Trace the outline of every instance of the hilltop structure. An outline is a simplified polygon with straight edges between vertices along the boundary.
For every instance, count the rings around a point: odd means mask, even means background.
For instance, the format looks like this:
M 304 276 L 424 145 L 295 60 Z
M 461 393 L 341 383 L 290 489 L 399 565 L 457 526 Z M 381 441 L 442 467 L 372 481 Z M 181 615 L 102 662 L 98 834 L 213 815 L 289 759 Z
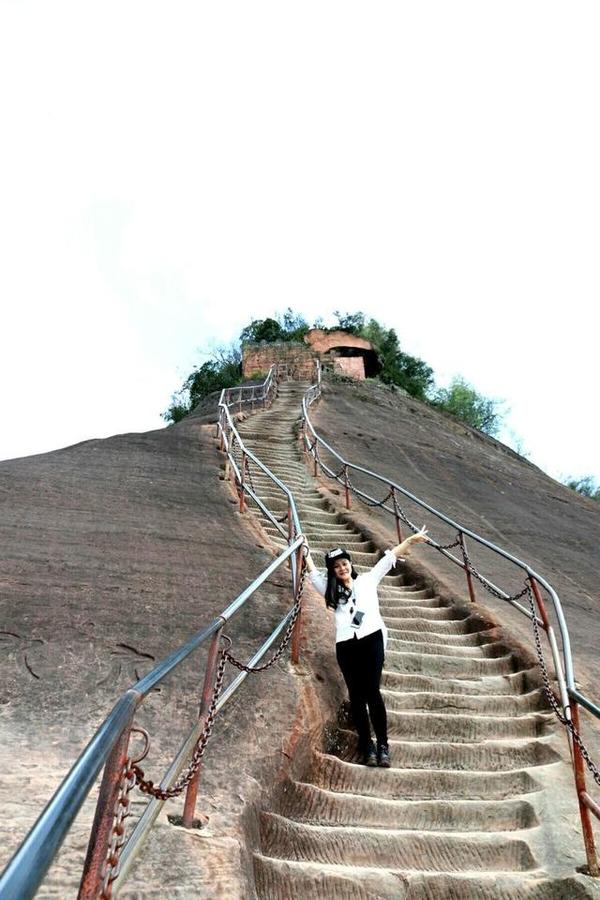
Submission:
M 308 331 L 303 342 L 263 342 L 244 345 L 242 352 L 242 375 L 249 378 L 259 372 L 264 373 L 275 363 L 291 377 L 299 380 L 310 379 L 314 372 L 315 360 L 319 359 L 324 370 L 352 377 L 358 380 L 376 376 L 381 368 L 376 351 L 371 342 L 363 338 L 342 330 L 328 331 L 314 328 Z

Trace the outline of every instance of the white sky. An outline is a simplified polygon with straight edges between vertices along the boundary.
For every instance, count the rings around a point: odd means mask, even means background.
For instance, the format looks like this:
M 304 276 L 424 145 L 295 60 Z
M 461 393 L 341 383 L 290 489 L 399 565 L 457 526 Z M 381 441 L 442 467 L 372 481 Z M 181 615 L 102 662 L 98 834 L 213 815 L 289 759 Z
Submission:
M 482 393 L 506 400 L 508 429 L 520 437 L 531 459 L 551 474 L 600 475 L 597 400 L 600 197 L 599 40 L 600 9 L 596 2 L 426 2 L 173 2 L 44 2 L 0 0 L 0 186 L 1 408 L 0 459 L 40 452 L 89 438 L 162 427 L 160 413 L 207 346 L 235 339 L 243 325 L 291 306 L 308 317 L 358 309 L 397 329 L 403 349 L 428 361 L 441 385 L 460 372 Z

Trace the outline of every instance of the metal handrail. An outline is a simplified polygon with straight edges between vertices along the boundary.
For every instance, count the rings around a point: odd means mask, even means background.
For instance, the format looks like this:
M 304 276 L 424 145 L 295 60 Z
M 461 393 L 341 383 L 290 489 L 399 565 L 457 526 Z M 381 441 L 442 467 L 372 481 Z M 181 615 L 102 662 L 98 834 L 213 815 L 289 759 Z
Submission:
M 521 569 L 527 576 L 528 587 L 535 597 L 541 618 L 533 614 L 490 580 L 477 573 L 478 580 L 525 615 L 546 633 L 554 663 L 563 712 L 568 735 L 575 776 L 589 871 L 596 875 L 600 875 L 588 809 L 600 819 L 600 807 L 591 800 L 585 790 L 583 759 L 578 741 L 578 704 L 600 719 L 600 707 L 582 693 L 576 686 L 571 644 L 566 620 L 559 596 L 551 584 L 527 563 L 436 509 L 397 483 L 370 470 L 347 460 L 318 434 L 311 421 L 308 409 L 321 395 L 320 371 L 316 383 L 306 391 L 302 401 L 302 437 L 305 450 L 314 458 L 314 475 L 320 469 L 345 487 L 346 507 L 350 506 L 350 491 L 370 503 L 376 505 L 395 516 L 399 539 L 401 539 L 396 493 L 401 494 L 457 531 L 463 559 L 459 558 L 431 538 L 428 542 L 447 558 L 466 572 L 471 599 L 476 601 L 471 576 L 473 569 L 467 554 L 465 540 L 466 536 Z M 393 508 L 386 505 L 387 498 L 381 502 L 350 483 L 349 470 L 355 471 L 389 488 L 394 504 Z M 538 585 L 544 587 L 551 599 L 558 624 L 562 649 L 562 662 L 553 628 L 549 621 Z M 319 458 L 319 447 L 328 451 L 342 466 L 341 472 L 336 473 Z
M 244 446 L 231 419 L 227 402 L 230 398 L 227 391 L 223 391 L 219 403 L 231 434 L 236 436 L 245 453 L 264 470 L 287 495 L 293 512 L 291 519 L 295 533 L 290 534 L 287 547 L 232 601 L 220 615 L 159 663 L 119 698 L 73 766 L 7 865 L 0 877 L 0 900 L 26 900 L 34 896 L 68 833 L 76 816 L 93 786 L 100 771 L 104 766 L 104 781 L 120 777 L 120 771 L 112 772 L 117 749 L 128 742 L 135 713 L 149 692 L 196 650 L 212 638 L 211 648 L 216 646 L 224 626 L 272 574 L 289 560 L 292 565 L 292 585 L 295 598 L 299 583 L 298 572 L 303 540 L 294 500 L 288 488 L 267 469 L 255 455 Z M 122 851 L 123 864 L 114 884 L 120 885 L 164 802 L 153 797 Z M 170 787 L 176 779 L 196 742 L 202 723 L 201 718 L 186 737 L 176 757 L 161 782 L 162 789 Z M 249 661 L 248 666 L 255 666 L 290 622 L 294 606 L 284 616 L 264 643 Z M 102 788 L 79 897 L 96 897 L 98 873 L 94 873 L 96 889 L 85 883 L 86 875 L 91 869 L 90 859 L 94 848 L 94 832 L 102 799 Z M 271 398 L 276 388 L 276 372 L 273 366 L 258 395 L 252 395 L 247 402 L 262 400 L 264 405 Z M 216 705 L 216 713 L 222 708 L 247 677 L 247 672 L 241 672 L 223 692 Z M 297 655 L 299 645 L 293 634 L 292 653 Z M 103 812 L 104 818 L 113 816 L 112 808 Z
M 226 454 L 234 487 L 239 496 L 240 512 L 245 510 L 246 495 L 250 496 L 273 526 L 290 542 L 301 532 L 301 525 L 293 493 L 245 444 L 236 427 L 230 410 L 229 393 L 237 391 L 237 388 L 224 390 L 219 401 L 219 416 L 216 435 L 220 441 L 221 448 Z M 288 524 L 287 534 L 276 517 L 245 479 L 247 460 L 252 461 L 284 495 L 287 501 L 288 512 L 287 516 Z M 272 402 L 277 388 L 277 366 L 272 364 L 263 386 L 260 398 L 265 409 Z M 234 452 L 237 444 L 241 455 L 241 470 Z M 292 578 L 296 579 L 296 560 L 292 557 Z
M 277 383 L 277 369 L 276 365 L 272 365 L 264 382 L 258 385 L 240 385 L 223 389 L 220 396 L 219 405 L 224 404 L 229 407 L 237 403 L 241 409 L 242 404 L 252 403 L 252 409 L 255 401 L 261 401 L 265 405 L 271 400 Z M 246 398 L 243 394 L 249 394 Z

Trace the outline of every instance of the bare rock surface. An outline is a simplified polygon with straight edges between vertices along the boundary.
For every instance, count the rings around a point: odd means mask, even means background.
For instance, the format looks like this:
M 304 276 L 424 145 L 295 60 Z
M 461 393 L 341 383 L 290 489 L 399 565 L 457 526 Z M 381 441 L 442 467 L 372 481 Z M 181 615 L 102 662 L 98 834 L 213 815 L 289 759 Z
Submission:
M 54 452 L 0 463 L 0 530 L 3 551 L 0 578 L 0 792 L 4 813 L 0 827 L 0 869 L 5 863 L 121 692 L 222 611 L 273 558 L 273 553 L 241 519 L 229 484 L 219 479 L 221 460 L 209 422 L 215 416 L 214 397 L 189 421 L 158 431 L 89 441 Z M 236 895 L 242 870 L 240 813 L 278 765 L 298 700 L 298 680 L 284 659 L 266 674 L 247 681 L 218 721 L 207 755 L 198 809 L 210 827 L 191 835 L 168 824 L 167 813 L 181 813 L 181 802 L 170 801 L 131 880 L 131 896 L 209 896 L 219 883 L 224 895 Z M 204 654 L 196 653 L 150 695 L 136 718 L 152 735 L 152 752 L 144 764 L 150 778 L 159 779 L 197 715 Z M 288 570 L 279 570 L 228 627 L 236 655 L 246 660 L 264 640 L 291 604 Z M 85 806 L 39 896 L 74 898 L 93 811 L 93 796 Z M 140 794 L 135 794 L 136 814 L 144 805 Z M 198 849 L 214 839 L 209 855 Z

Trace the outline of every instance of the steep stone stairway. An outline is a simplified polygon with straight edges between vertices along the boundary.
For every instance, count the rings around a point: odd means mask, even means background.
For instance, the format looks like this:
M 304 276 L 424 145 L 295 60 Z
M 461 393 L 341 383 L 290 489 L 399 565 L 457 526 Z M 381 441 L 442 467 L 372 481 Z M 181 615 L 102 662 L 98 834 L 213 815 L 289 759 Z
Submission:
M 539 688 L 494 631 L 465 608 L 447 604 L 396 574 L 385 577 L 380 586 L 380 607 L 390 632 L 382 683 L 388 714 L 392 767 L 388 770 L 357 765 L 354 733 L 341 728 L 333 753 L 315 752 L 306 782 L 290 782 L 276 809 L 262 812 L 261 847 L 255 854 L 255 872 L 258 895 L 269 900 L 307 898 L 409 898 L 413 900 L 518 900 L 593 897 L 577 878 L 560 878 L 552 866 L 559 853 L 541 823 L 540 811 L 547 809 L 550 784 L 562 782 L 566 768 L 553 746 L 554 729 Z M 335 545 L 348 547 L 358 572 L 371 567 L 382 553 L 344 522 L 316 488 L 294 437 L 304 385 L 284 382 L 271 410 L 255 414 L 239 428 L 246 443 L 294 492 L 302 525 L 318 565 L 323 553 Z M 259 493 L 272 509 L 285 513 L 286 502 L 268 479 L 254 469 L 251 477 Z M 285 544 L 275 527 L 265 526 L 275 543 Z

